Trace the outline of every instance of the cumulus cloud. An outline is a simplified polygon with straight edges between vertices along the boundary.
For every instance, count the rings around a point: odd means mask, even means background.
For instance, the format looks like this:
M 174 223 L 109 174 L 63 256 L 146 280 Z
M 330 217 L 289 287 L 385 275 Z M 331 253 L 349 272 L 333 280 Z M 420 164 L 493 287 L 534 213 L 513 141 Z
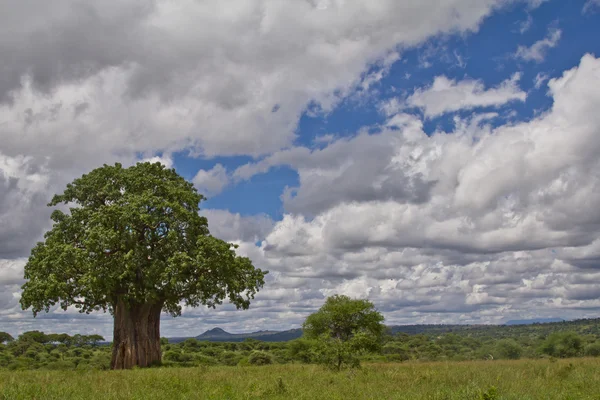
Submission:
M 405 106 L 421 108 L 429 119 L 443 114 L 460 110 L 468 110 L 481 107 L 491 107 L 503 105 L 511 101 L 525 101 L 527 95 L 517 86 L 521 75 L 516 73 L 509 79 L 495 87 L 486 89 L 483 82 L 478 80 L 465 80 L 457 82 L 444 76 L 439 76 L 435 78 L 431 86 L 423 89 L 418 89 L 406 99 Z M 385 105 L 382 107 L 388 114 L 401 104 L 396 101 Z
M 486 16 L 506 2 L 500 0 L 408 1 L 304 1 L 236 0 L 227 4 L 204 1 L 139 1 L 103 2 L 23 0 L 8 8 L 0 17 L 0 52 L 4 55 L 0 85 L 0 237 L 0 329 L 15 333 L 35 329 L 111 335 L 111 317 L 104 314 L 83 315 L 55 310 L 35 320 L 18 305 L 24 258 L 49 224 L 46 202 L 74 178 L 104 163 L 154 160 L 173 167 L 172 154 L 182 151 L 195 156 L 252 155 L 256 160 L 231 172 L 221 165 L 197 173 L 194 182 L 201 190 L 215 194 L 227 186 L 285 164 L 298 172 L 299 183 L 281 193 L 285 215 L 279 222 L 265 216 L 247 216 L 220 210 L 202 210 L 214 235 L 238 244 L 240 252 L 268 271 L 267 284 L 247 313 L 228 305 L 215 310 L 185 308 L 181 319 L 164 318 L 162 333 L 168 336 L 192 335 L 217 325 L 233 331 L 295 328 L 333 292 L 369 298 L 384 312 L 388 323 L 500 322 L 513 316 L 589 316 L 600 310 L 595 288 L 599 280 L 600 185 L 598 92 L 600 61 L 588 54 L 578 66 L 547 82 L 554 106 L 530 121 L 493 126 L 488 121 L 498 115 L 479 111 L 526 99 L 516 76 L 494 87 L 472 79 L 453 81 L 443 76 L 405 98 L 385 104 L 387 122 L 358 131 L 353 137 L 322 136 L 317 149 L 294 146 L 295 132 L 302 112 L 327 113 L 348 96 L 373 90 L 405 49 L 422 45 L 435 35 L 475 31 Z M 405 106 L 420 107 L 427 117 L 463 110 L 476 110 L 471 117 L 454 119 L 453 130 L 426 135 L 420 118 L 403 112 Z M 556 29 L 544 40 L 516 51 L 523 60 L 541 61 L 561 37 Z M 529 0 L 531 8 L 543 1 Z
M 308 154 L 304 151 L 281 153 L 273 157 L 285 157 L 303 173 L 302 167 L 325 165 L 332 173 L 328 175 L 321 169 L 318 174 L 329 180 L 329 191 L 335 191 L 346 182 L 338 177 L 347 169 L 349 157 L 339 157 L 339 148 L 350 147 L 365 149 L 379 141 L 386 143 L 377 149 L 393 147 L 388 153 L 378 150 L 379 158 L 385 158 L 384 167 L 372 170 L 370 176 L 356 181 L 357 186 L 367 187 L 388 177 L 403 174 L 433 183 L 425 201 L 403 202 L 380 193 L 379 197 L 365 199 L 337 196 L 339 204 L 333 204 L 308 224 L 320 234 L 319 241 L 324 247 L 379 245 L 393 245 L 397 247 L 414 247 L 416 242 L 436 244 L 441 247 L 480 250 L 532 250 L 539 247 L 566 245 L 588 241 L 600 214 L 587 212 L 585 218 L 576 211 L 600 195 L 597 176 L 587 172 L 599 163 L 595 153 L 599 143 L 594 140 L 600 126 L 600 122 L 594 110 L 600 99 L 590 83 L 600 79 L 600 61 L 589 55 L 583 58 L 579 67 L 565 72 L 562 77 L 550 80 L 549 85 L 555 104 L 550 112 L 535 120 L 510 126 L 501 126 L 487 133 L 480 131 L 475 141 L 471 131 L 463 127 L 452 135 L 438 134 L 427 136 L 416 117 L 404 115 L 405 123 L 399 130 L 388 130 L 376 135 L 361 135 L 341 143 L 336 142 L 323 149 Z M 306 188 L 301 174 L 301 185 L 296 189 L 297 197 L 306 190 L 315 195 L 310 186 L 315 180 L 306 178 Z M 409 194 L 416 195 L 420 188 L 405 187 Z M 272 163 L 273 159 L 267 158 L 264 163 Z M 295 238 L 305 236 L 289 233 Z M 260 169 L 260 163 L 251 167 Z
M 208 196 L 219 194 L 229 183 L 230 179 L 225 168 L 222 164 L 216 164 L 211 170 L 199 170 L 192 180 L 193 184 L 199 191 L 201 193 Z
M 0 97 L 4 102 L 0 120 L 9 122 L 0 137 L 9 149 L 37 146 L 56 156 L 66 141 L 75 156 L 79 146 L 95 149 L 98 157 L 118 151 L 177 150 L 185 148 L 204 154 L 264 154 L 290 144 L 301 112 L 312 102 L 325 111 L 330 110 L 351 88 L 361 85 L 361 75 L 371 63 L 389 58 L 397 48 L 415 46 L 437 34 L 475 30 L 483 18 L 502 2 L 498 0 L 422 1 L 397 2 L 388 0 L 367 3 L 357 0 L 327 3 L 327 7 L 312 1 L 237 0 L 227 4 L 187 0 L 177 2 L 128 0 L 113 4 L 83 2 L 78 0 L 60 0 L 51 4 L 40 0 L 26 0 L 9 7 L 0 18 L 0 51 L 4 56 L 3 73 L 0 79 Z M 28 127 L 28 133 L 15 141 L 14 131 Z M 367 86 L 374 76 L 366 76 Z M 79 157 L 87 157 L 84 150 Z
M 169 155 L 164 155 L 162 156 L 156 156 L 142 159 L 140 162 L 144 162 L 157 163 L 157 162 L 163 165 L 167 168 L 173 168 L 174 164 L 171 156 Z
M 127 0 L 116 3 L 91 3 L 78 0 L 23 0 L 8 7 L 0 14 L 0 51 L 3 56 L 3 71 L 0 77 L 0 220 L 4 229 L 0 236 L 0 259 L 7 260 L 25 256 L 49 225 L 47 201 L 70 181 L 100 164 L 119 162 L 128 165 L 140 160 L 153 160 L 172 166 L 171 154 L 182 150 L 193 155 L 267 154 L 290 145 L 295 138 L 297 122 L 310 103 L 314 112 L 327 112 L 356 89 L 369 91 L 399 56 L 398 50 L 416 46 L 439 34 L 475 31 L 483 19 L 504 2 L 500 0 L 418 1 L 341 2 L 238 0 L 225 4 L 206 1 L 151 1 Z M 195 183 L 215 193 L 224 187 L 225 172 L 214 168 L 199 174 Z M 232 239 L 236 234 L 223 232 Z M 243 239 L 254 235 L 243 233 Z
M 531 61 L 540 62 L 544 61 L 547 51 L 552 48 L 556 47 L 562 35 L 562 31 L 559 29 L 551 29 L 546 37 L 536 42 L 530 46 L 519 46 L 514 56 L 525 61 Z
M 378 199 L 357 199 L 338 191 L 338 202 L 314 208 L 315 218 L 307 218 L 301 213 L 286 215 L 266 238 L 256 259 L 278 272 L 299 279 L 321 282 L 321 294 L 340 292 L 371 298 L 385 310 L 389 321 L 402 322 L 410 314 L 420 322 L 450 318 L 447 313 L 465 314 L 457 320 L 475 322 L 499 322 L 507 316 L 528 314 L 524 308 L 535 309 L 540 316 L 568 310 L 569 315 L 582 316 L 599 308 L 593 287 L 598 276 L 600 214 L 594 205 L 600 203 L 600 182 L 597 135 L 600 131 L 600 121 L 595 111 L 600 104 L 600 98 L 593 82 L 600 82 L 600 60 L 586 54 L 579 65 L 547 83 L 554 100 L 553 108 L 535 120 L 495 128 L 459 123 L 452 134 L 438 133 L 427 137 L 416 117 L 402 114 L 393 118 L 395 128 L 373 135 L 358 136 L 343 143 L 349 148 L 354 140 L 357 147 L 368 149 L 368 142 L 385 141 L 394 151 L 378 153 L 388 168 L 370 170 L 372 175 L 355 181 L 356 185 L 366 187 L 398 172 L 432 182 L 426 201 L 409 202 L 381 195 Z M 335 142 L 322 150 L 310 152 L 300 149 L 278 154 L 240 170 L 239 174 L 263 171 L 277 159 L 296 166 L 301 176 L 307 166 L 327 168 L 313 174 L 329 181 L 328 191 L 335 191 L 345 183 L 339 177 L 349 161 L 331 150 L 341 143 Z M 309 192 L 314 180 L 302 180 L 295 193 Z M 477 316 L 470 314 L 476 308 Z
M 42 165 L 38 165 L 29 157 L 22 156 L 12 157 L 5 156 L 0 151 L 0 227 L 0 259 L 10 257 L 17 257 L 25 254 L 36 240 L 42 237 L 42 229 L 48 225 L 49 214 L 46 205 L 50 199 L 48 195 L 50 172 Z
M 247 242 L 254 243 L 265 238 L 272 228 L 274 223 L 271 218 L 266 215 L 261 215 L 243 216 L 238 213 L 232 213 L 225 210 L 211 209 L 205 209 L 201 211 L 201 215 L 205 216 L 208 220 L 210 230 L 212 235 L 221 239 L 231 242 Z
M 248 179 L 255 174 L 267 172 L 273 166 L 286 165 L 298 170 L 300 188 L 288 188 L 283 194 L 284 207 L 287 211 L 314 215 L 335 205 L 340 201 L 359 202 L 388 199 L 399 203 L 406 202 L 422 203 L 428 200 L 430 191 L 434 183 L 417 173 L 408 175 L 402 164 L 390 165 L 390 159 L 395 156 L 395 143 L 406 139 L 394 133 L 372 134 L 363 131 L 355 137 L 336 140 L 323 149 L 311 150 L 299 147 L 276 153 L 257 163 L 244 165 L 234 172 L 234 177 L 241 179 Z M 421 123 L 414 120 L 415 125 Z

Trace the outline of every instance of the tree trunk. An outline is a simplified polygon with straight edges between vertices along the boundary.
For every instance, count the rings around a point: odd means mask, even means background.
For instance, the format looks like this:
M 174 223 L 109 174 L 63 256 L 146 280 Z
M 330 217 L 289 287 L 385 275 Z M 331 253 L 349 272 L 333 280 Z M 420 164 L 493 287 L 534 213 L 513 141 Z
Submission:
M 111 364 L 111 369 L 129 369 L 135 366 L 144 367 L 160 364 L 161 360 L 160 337 L 160 316 L 163 304 L 129 304 L 119 299 L 114 308 L 114 323 L 113 344 Z

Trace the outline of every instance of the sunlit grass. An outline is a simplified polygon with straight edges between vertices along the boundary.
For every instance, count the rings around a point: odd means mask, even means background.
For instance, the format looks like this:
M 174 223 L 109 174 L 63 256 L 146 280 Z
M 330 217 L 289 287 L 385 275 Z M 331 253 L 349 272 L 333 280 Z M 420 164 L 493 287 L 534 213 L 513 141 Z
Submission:
M 314 365 L 276 365 L 257 367 L 160 368 L 143 370 L 119 371 L 0 371 L 0 399 L 223 399 L 428 399 L 512 399 L 517 400 L 540 399 L 600 399 L 600 359 L 571 359 L 558 361 L 542 360 L 457 362 L 443 363 L 367 364 L 359 370 L 335 373 Z

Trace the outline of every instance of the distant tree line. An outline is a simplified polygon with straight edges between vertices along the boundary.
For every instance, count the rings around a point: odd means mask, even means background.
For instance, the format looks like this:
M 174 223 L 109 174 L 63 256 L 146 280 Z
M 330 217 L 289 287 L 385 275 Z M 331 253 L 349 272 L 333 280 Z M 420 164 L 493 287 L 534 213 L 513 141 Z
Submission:
M 442 333 L 434 329 L 417 334 L 385 332 L 381 330 L 381 319 L 368 301 L 348 299 L 342 296 L 335 296 L 327 301 L 321 310 L 309 317 L 304 325 L 305 337 L 287 342 L 266 342 L 250 339 L 240 342 L 208 342 L 190 338 L 178 343 L 171 343 L 165 338 L 160 339 L 163 366 L 172 367 L 207 366 L 216 365 L 239 366 L 294 363 L 320 363 L 336 369 L 355 366 L 362 362 L 398 362 L 487 360 L 530 358 L 600 357 L 600 320 L 577 321 L 573 323 L 561 323 L 565 329 L 554 330 L 544 324 L 510 327 L 489 327 L 484 330 L 458 329 L 449 333 Z M 46 334 L 38 330 L 22 333 L 16 340 L 9 333 L 0 332 L 0 368 L 13 370 L 28 369 L 106 369 L 110 368 L 111 348 L 100 335 Z

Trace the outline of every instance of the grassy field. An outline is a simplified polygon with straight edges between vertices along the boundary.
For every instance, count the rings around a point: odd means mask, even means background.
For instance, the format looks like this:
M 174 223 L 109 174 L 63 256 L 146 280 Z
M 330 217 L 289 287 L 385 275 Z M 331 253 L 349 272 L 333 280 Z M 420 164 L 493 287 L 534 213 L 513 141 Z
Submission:
M 506 399 L 522 400 L 533 399 L 600 399 L 600 360 L 594 359 L 497 361 L 433 363 L 376 364 L 364 365 L 360 370 L 335 373 L 313 365 L 277 365 L 257 367 L 160 368 L 144 370 L 118 371 L 0 371 L 0 399 L 220 399 L 400 399 L 481 399 L 485 400 Z

